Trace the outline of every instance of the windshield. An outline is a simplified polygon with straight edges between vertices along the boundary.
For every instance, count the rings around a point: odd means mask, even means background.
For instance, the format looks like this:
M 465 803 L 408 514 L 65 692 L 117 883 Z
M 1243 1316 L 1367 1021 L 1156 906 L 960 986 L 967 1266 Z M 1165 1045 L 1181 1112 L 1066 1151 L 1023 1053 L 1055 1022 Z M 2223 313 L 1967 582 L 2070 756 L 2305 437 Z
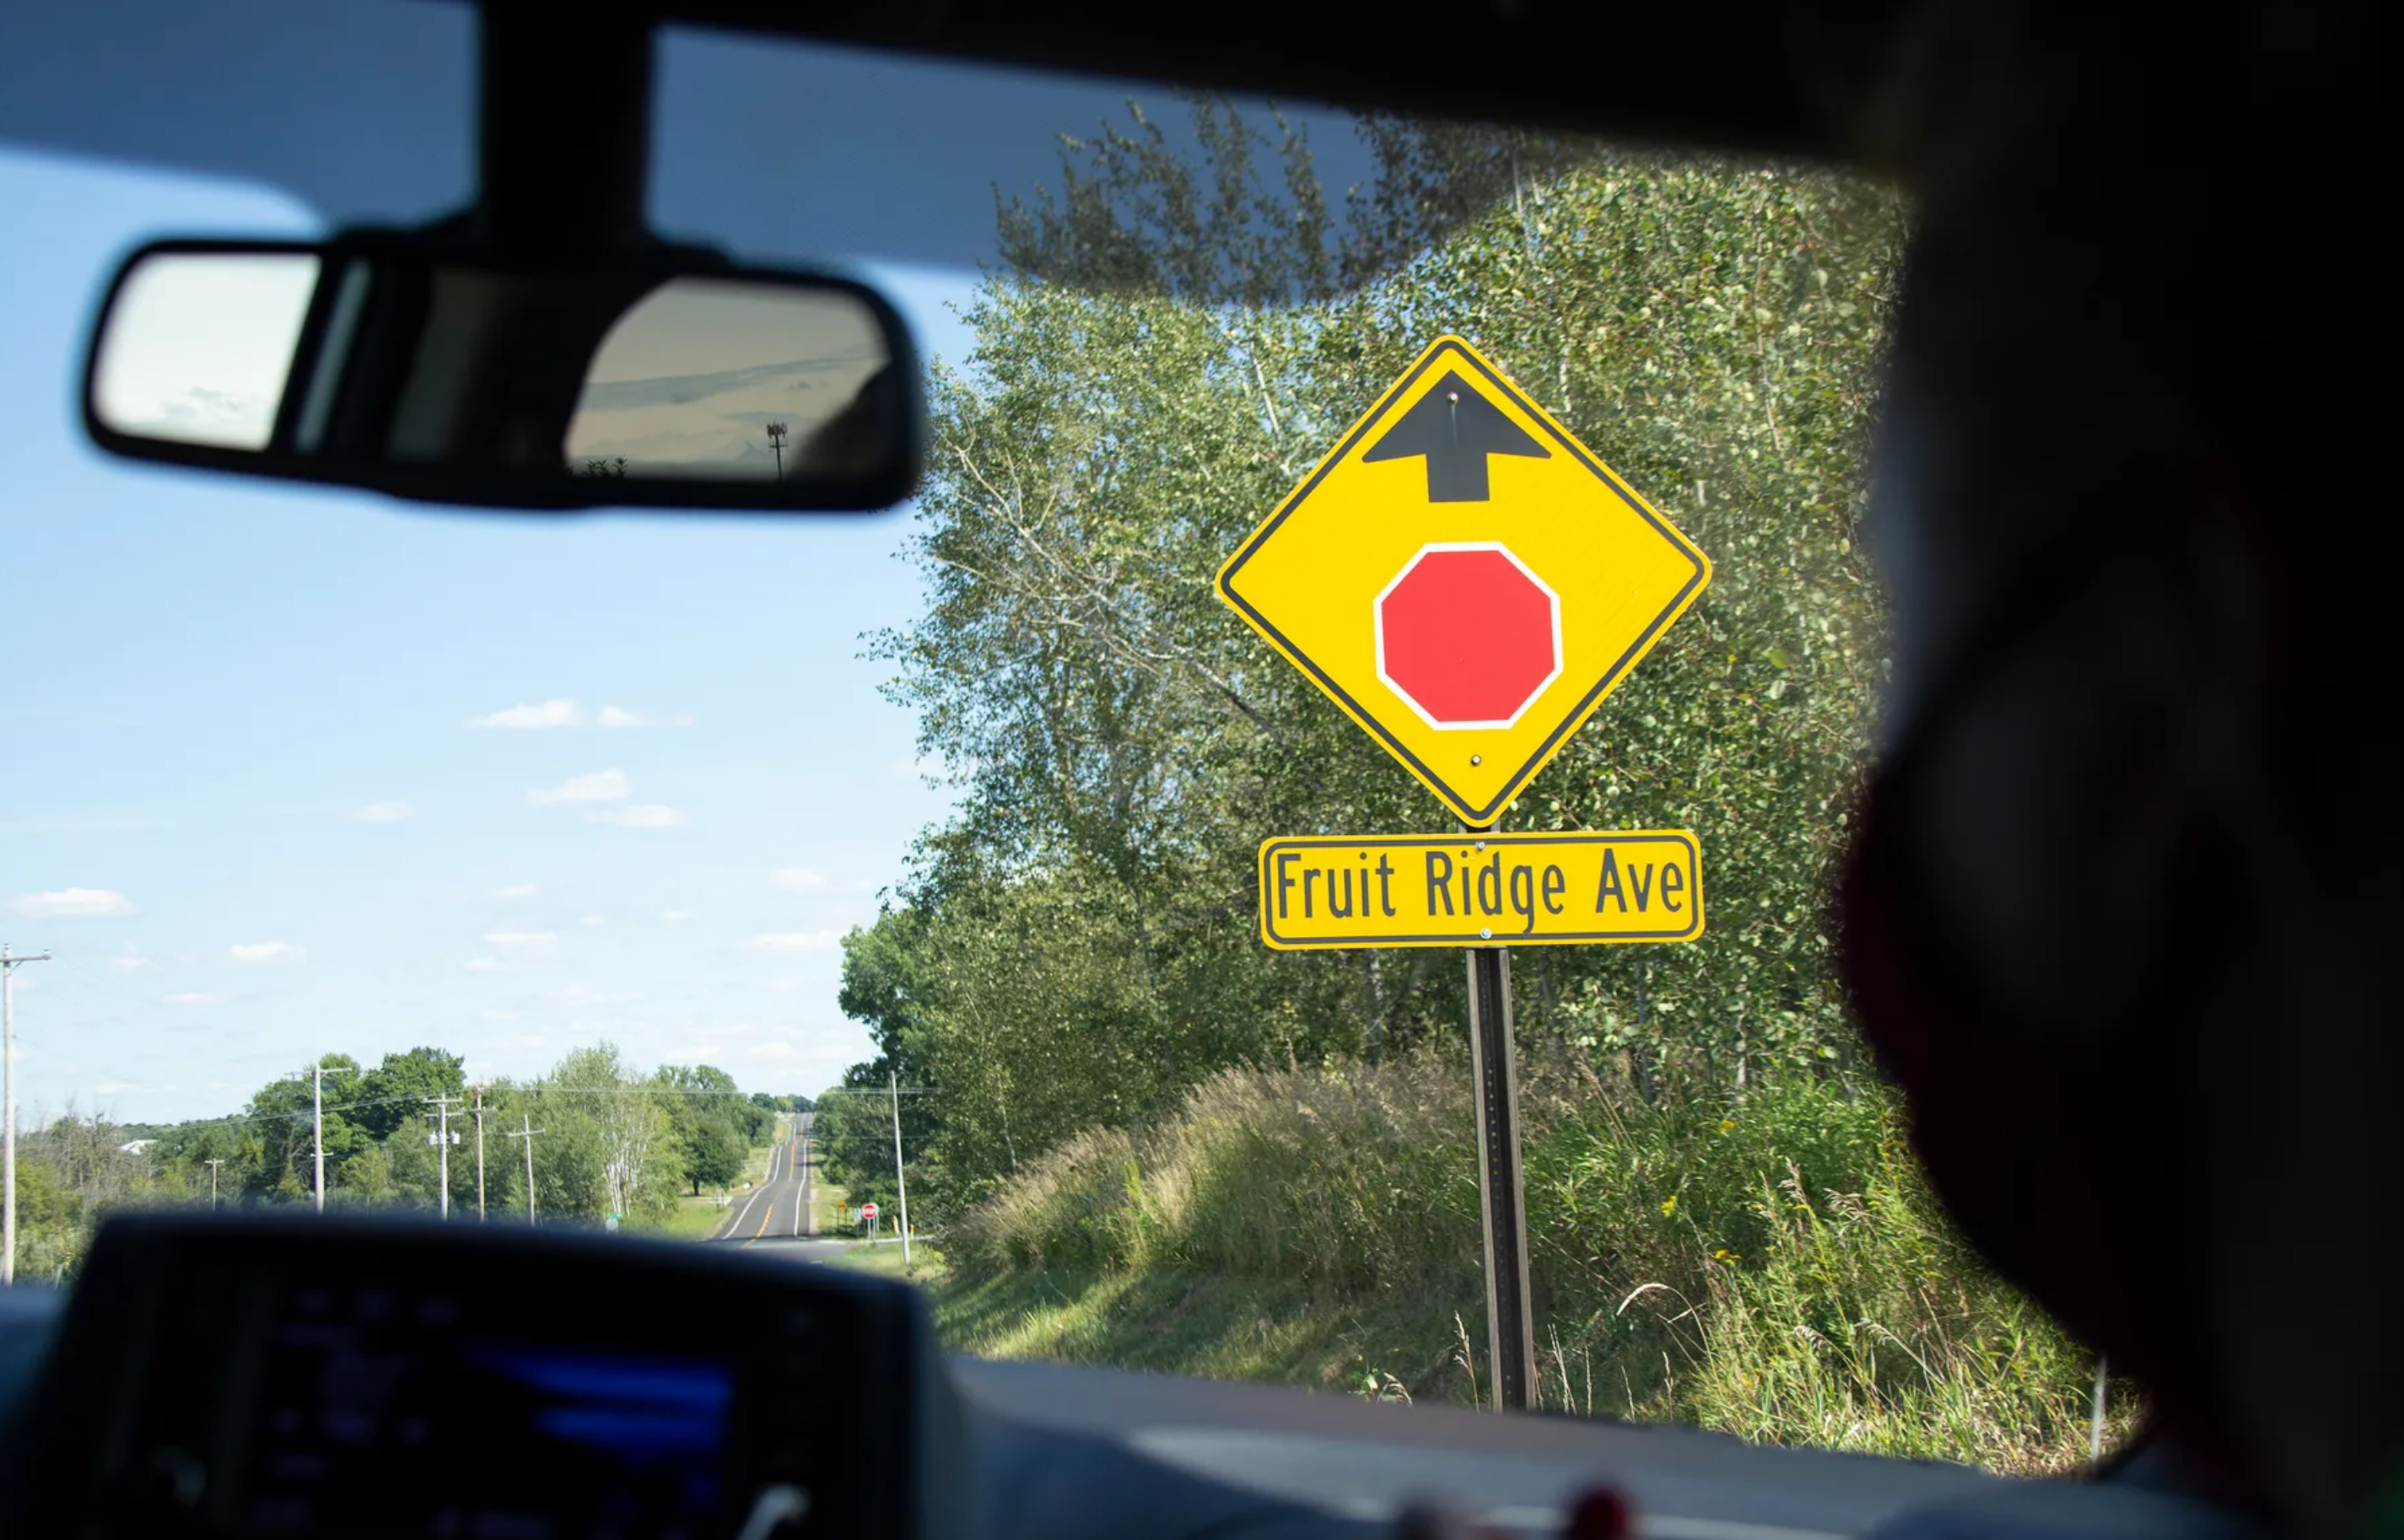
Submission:
M 1488 1307 L 1468 948 L 1504 942 L 1536 1407 L 2032 1472 L 2078 1469 L 2135 1422 L 2134 1393 L 1980 1265 L 1933 1201 L 1836 986 L 1826 891 L 1865 767 L 1886 665 L 1885 618 L 1859 537 L 1872 413 L 1908 210 L 1893 189 L 1830 172 L 686 34 L 663 45 L 656 221 L 752 257 L 834 263 L 892 294 L 929 359 L 929 472 L 911 506 L 866 520 L 485 519 L 103 461 L 67 412 L 85 316 L 113 257 L 158 232 L 319 234 L 325 215 L 263 189 L 15 151 L 0 154 L 4 432 L 12 459 L 5 916 L 19 1108 L 14 1271 L 65 1281 L 100 1217 L 124 1204 L 384 1206 L 747 1246 L 915 1279 L 957 1350 L 1304 1385 L 1384 1400 L 1491 1405 L 1500 1393 Z M 1438 945 L 1275 935 L 1275 905 L 1335 903 L 1262 848 L 1311 836 L 1458 842 L 1460 913 L 1494 917 Z M 1419 487 L 1433 523 L 1294 543 L 1267 525 L 1357 464 Z M 1600 537 L 1493 532 L 1463 511 L 1532 496 L 1540 474 L 1656 529 L 1644 555 L 1576 565 Z M 1599 845 L 1479 888 L 1485 823 L 1504 835 L 1684 837 L 1674 871 Z M 1341 917 L 1404 889 L 1452 917 L 1452 861 L 1365 845 Z M 1508 636 L 1425 629 L 1459 593 L 1518 609 Z M 1524 765 L 1435 764 L 1469 730 L 1505 740 L 1530 726 Z M 1586 895 L 1664 922 L 1539 933 Z M 1348 642 L 1307 636 L 1321 595 L 1345 605 Z M 257 404 L 198 399 L 161 408 L 207 422 Z

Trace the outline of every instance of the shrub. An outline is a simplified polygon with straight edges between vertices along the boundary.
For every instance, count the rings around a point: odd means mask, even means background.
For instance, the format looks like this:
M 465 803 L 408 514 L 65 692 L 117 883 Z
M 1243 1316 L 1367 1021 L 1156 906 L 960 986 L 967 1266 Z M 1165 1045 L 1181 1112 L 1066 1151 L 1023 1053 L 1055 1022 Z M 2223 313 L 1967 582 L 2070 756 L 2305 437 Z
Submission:
M 1542 1073 L 1524 1088 L 1526 1183 L 1543 1403 L 1556 1407 L 1695 1422 L 1757 1439 L 1962 1460 L 2019 1471 L 2061 1468 L 2083 1459 L 2094 1359 L 1990 1271 L 1945 1221 L 1907 1147 L 1899 1110 L 1880 1088 L 1811 1078 L 1756 1086 L 1725 1101 L 1674 1100 L 1656 1106 Z M 1221 1072 L 1194 1090 L 1174 1115 L 1139 1131 L 1091 1130 L 1062 1144 L 955 1220 L 946 1234 L 954 1278 L 964 1284 L 1015 1272 L 1118 1280 L 1166 1273 L 1251 1281 L 1282 1298 L 1301 1285 L 1323 1310 L 1373 1309 L 1408 1323 L 1389 1361 L 1421 1367 L 1407 1393 L 1467 1398 L 1459 1323 L 1481 1316 L 1479 1204 L 1466 1063 L 1430 1052 L 1387 1064 Z M 2121 1395 L 2112 1423 L 2125 1430 L 2137 1408 Z M 1483 1358 L 1483 1336 L 1471 1329 L 1466 1357 Z M 1296 1365 L 1284 1378 L 1328 1379 Z

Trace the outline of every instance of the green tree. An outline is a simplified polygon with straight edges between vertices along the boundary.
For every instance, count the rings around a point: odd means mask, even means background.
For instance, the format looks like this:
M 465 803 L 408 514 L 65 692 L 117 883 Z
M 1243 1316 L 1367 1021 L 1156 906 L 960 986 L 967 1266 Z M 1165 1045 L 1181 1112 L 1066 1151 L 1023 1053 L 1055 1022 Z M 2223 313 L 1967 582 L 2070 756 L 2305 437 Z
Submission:
M 101 1113 L 83 1114 L 72 1105 L 56 1118 L 33 1117 L 20 1140 L 18 1154 L 18 1273 L 22 1279 L 47 1281 L 63 1279 L 77 1265 L 94 1229 L 111 1210 L 124 1206 L 177 1201 L 189 1196 L 178 1171 L 161 1169 L 153 1141 L 146 1146 L 139 1134 Z
M 701 1194 L 705 1186 L 724 1188 L 742 1177 L 747 1165 L 747 1142 L 741 1131 L 723 1117 L 712 1115 L 694 1119 L 678 1134 L 678 1152 L 684 1176 L 695 1197 Z
M 464 1057 L 439 1048 L 420 1046 L 399 1053 L 386 1053 L 379 1066 L 359 1075 L 353 1118 L 379 1141 L 389 1140 L 399 1130 L 416 1128 L 424 1116 L 431 1113 L 430 1099 L 437 1097 L 465 1098 Z
M 550 1073 L 508 1099 L 512 1112 L 522 1109 L 544 1133 L 535 1141 L 536 1197 L 539 1213 L 554 1218 L 598 1220 L 610 1213 L 657 1219 L 672 1210 L 682 1181 L 669 1113 L 662 1104 L 670 1100 L 650 1079 L 633 1071 L 614 1043 L 570 1051 Z
M 665 1066 L 655 1071 L 652 1082 L 667 1094 L 664 1099 L 681 1177 L 697 1196 L 703 1185 L 723 1186 L 739 1178 L 745 1169 L 748 1145 L 766 1139 L 775 1116 L 741 1093 L 732 1076 L 713 1066 Z
M 316 1148 L 313 1114 L 315 1080 L 309 1066 L 292 1075 L 271 1081 L 249 1099 L 243 1115 L 257 1144 L 257 1158 L 243 1170 L 245 1196 L 252 1199 L 298 1200 L 314 1195 Z M 313 1066 L 322 1070 L 324 1149 L 328 1190 L 339 1184 L 341 1169 L 345 1161 L 373 1146 L 374 1136 L 352 1116 L 360 1069 L 348 1055 L 328 1054 Z
M 898 1071 L 927 1084 L 929 1198 L 960 1201 L 1076 1128 L 1150 1118 L 1219 1067 L 1379 1055 L 1461 1029 L 1458 959 L 1423 954 L 1269 954 L 1253 937 L 1254 849 L 1270 833 L 1413 830 L 1436 816 L 1411 778 L 1214 600 L 1216 565 L 1435 333 L 1466 333 L 1693 535 L 1716 562 L 1715 585 L 1507 815 L 1509 828 L 1691 826 L 1702 836 L 1711 930 L 1699 946 L 1544 952 L 1519 972 L 1526 1049 L 1648 1095 L 1726 1095 L 1762 1076 L 1841 1070 L 1852 1055 L 1820 894 L 1855 784 L 1882 655 L 1882 619 L 1856 545 L 1868 411 L 1904 223 L 1893 194 L 1820 171 L 1614 153 L 1563 141 L 1376 120 L 1362 125 L 1379 170 L 1331 215 L 1300 135 L 1199 103 L 1188 155 L 1143 118 L 1065 150 L 1059 190 L 1003 204 L 1002 265 L 968 311 L 974 357 L 932 385 L 932 453 L 913 546 L 928 592 L 922 619 L 875 640 L 928 754 L 969 768 L 957 819 L 921 836 L 909 875 L 874 925 L 847 938 L 842 1005 L 874 1033 L 879 1054 L 846 1078 L 863 1086 Z M 825 1110 L 820 1141 L 851 1181 L 873 1168 L 861 1118 Z

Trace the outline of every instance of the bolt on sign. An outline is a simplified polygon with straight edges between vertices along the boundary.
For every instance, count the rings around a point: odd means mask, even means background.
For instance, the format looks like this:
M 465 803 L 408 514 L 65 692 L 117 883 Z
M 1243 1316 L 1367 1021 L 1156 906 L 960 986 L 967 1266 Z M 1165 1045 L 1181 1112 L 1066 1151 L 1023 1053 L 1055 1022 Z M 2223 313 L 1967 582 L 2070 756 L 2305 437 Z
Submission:
M 1461 339 L 1447 336 L 1434 342 L 1221 567 L 1219 595 L 1473 828 L 1489 826 L 1709 583 L 1711 563 L 1685 536 Z
M 1485 834 L 1277 838 L 1264 843 L 1259 853 L 1263 938 L 1273 948 L 1471 946 L 1689 941 L 1701 934 L 1704 919 L 1698 846 L 1684 830 Z

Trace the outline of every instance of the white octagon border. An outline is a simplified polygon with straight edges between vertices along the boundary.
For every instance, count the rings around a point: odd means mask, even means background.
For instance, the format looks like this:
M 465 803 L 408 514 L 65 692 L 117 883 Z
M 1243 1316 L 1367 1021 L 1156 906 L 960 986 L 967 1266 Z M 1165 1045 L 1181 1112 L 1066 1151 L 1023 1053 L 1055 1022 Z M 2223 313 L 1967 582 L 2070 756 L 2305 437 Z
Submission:
M 1372 606 L 1377 677 L 1396 697 L 1412 709 L 1428 726 L 1436 731 L 1491 731 L 1511 729 L 1558 679 L 1565 668 L 1559 595 L 1521 559 L 1501 541 L 1467 541 L 1463 542 L 1433 542 L 1423 545 L 1377 595 Z M 1445 722 L 1437 721 L 1387 672 L 1383 603 L 1429 553 L 1452 552 L 1493 552 L 1501 554 L 1546 596 L 1550 609 L 1553 654 L 1552 670 L 1534 687 L 1507 720 Z

